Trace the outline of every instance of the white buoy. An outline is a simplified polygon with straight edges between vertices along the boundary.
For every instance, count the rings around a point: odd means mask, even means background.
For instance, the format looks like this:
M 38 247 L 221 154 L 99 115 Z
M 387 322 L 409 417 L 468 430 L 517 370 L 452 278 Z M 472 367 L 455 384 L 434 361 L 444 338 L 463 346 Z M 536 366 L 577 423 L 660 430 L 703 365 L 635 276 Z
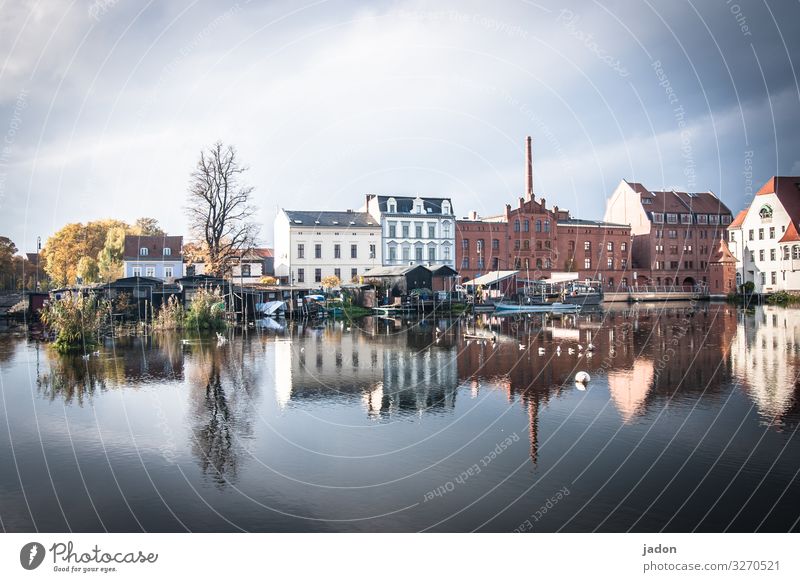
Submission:
M 575 375 L 575 380 L 577 383 L 586 384 L 590 381 L 590 377 L 588 373 L 584 371 L 580 371 Z

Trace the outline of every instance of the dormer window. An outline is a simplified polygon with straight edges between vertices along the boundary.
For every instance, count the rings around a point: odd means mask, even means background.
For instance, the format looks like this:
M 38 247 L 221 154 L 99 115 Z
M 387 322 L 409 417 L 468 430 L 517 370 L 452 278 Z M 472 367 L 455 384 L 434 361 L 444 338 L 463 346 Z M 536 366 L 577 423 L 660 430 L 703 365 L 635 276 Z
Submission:
M 422 206 L 421 204 L 417 204 L 416 207 L 416 212 L 417 214 L 421 214 L 422 212 Z
M 140 256 L 148 256 L 148 248 L 144 247 L 142 248 L 140 248 Z
M 170 256 L 171 254 L 171 248 L 166 247 L 166 248 L 163 249 L 163 256 Z
M 395 213 L 397 212 L 397 208 L 396 201 L 394 198 L 390 198 L 387 202 L 387 212 L 390 213 Z
M 442 213 L 445 214 L 449 214 L 451 213 L 449 201 L 443 201 L 442 206 Z

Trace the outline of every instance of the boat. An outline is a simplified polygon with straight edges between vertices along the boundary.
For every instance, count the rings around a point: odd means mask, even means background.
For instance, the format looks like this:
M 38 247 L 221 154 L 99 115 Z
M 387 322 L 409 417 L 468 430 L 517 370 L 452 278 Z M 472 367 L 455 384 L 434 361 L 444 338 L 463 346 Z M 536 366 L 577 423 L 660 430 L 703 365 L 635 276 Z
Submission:
M 583 306 L 596 305 L 600 305 L 603 299 L 602 286 L 599 282 L 588 282 L 580 283 L 576 282 L 566 288 L 563 299 L 563 303 L 575 304 Z
M 268 301 L 270 302 L 256 303 L 255 308 L 258 313 L 265 317 L 273 317 L 283 315 L 287 306 L 284 301 Z
M 496 311 L 500 312 L 515 313 L 579 313 L 582 305 L 556 302 L 554 303 L 537 303 L 527 304 L 497 303 L 495 306 Z

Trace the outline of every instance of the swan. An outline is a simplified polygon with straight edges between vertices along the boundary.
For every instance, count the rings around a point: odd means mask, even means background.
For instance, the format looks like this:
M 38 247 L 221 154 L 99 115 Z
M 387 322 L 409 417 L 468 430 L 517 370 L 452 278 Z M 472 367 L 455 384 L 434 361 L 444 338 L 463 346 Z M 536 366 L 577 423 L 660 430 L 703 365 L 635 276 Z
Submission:
M 590 379 L 590 377 L 588 373 L 584 371 L 579 371 L 576 375 L 574 380 L 578 383 L 585 384 L 589 383 Z

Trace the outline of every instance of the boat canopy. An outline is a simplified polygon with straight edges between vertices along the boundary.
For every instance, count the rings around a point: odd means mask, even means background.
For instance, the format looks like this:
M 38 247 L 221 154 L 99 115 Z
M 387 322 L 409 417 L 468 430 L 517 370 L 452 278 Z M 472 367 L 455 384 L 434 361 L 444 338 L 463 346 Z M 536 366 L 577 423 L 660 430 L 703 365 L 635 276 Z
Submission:
M 579 273 L 575 272 L 552 272 L 549 278 L 539 280 L 534 282 L 546 284 L 556 284 L 568 282 L 573 281 L 577 281 L 579 278 Z
M 464 286 L 469 287 L 486 286 L 490 286 L 515 276 L 520 272 L 515 270 L 513 271 L 494 271 L 478 277 L 470 281 L 464 283 Z

